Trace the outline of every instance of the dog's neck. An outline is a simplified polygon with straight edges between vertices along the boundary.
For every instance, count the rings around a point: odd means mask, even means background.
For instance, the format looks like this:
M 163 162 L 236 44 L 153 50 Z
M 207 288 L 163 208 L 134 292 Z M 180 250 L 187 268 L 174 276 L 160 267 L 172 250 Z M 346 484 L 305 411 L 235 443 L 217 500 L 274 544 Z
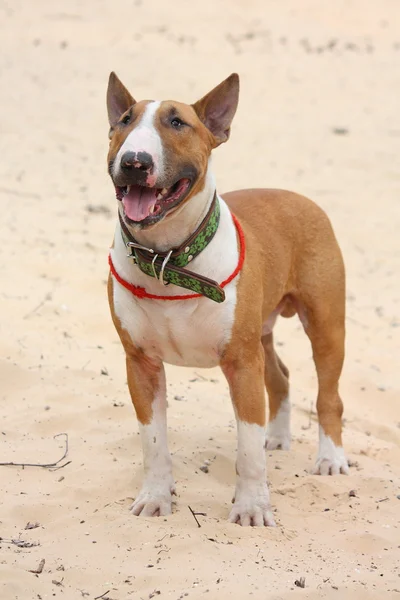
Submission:
M 211 205 L 215 191 L 215 181 L 209 164 L 205 178 L 203 189 L 194 196 L 172 215 L 168 218 L 161 221 L 148 230 L 141 230 L 138 228 L 130 228 L 135 240 L 142 245 L 160 252 L 165 252 L 171 249 L 179 247 L 197 228 L 205 217 Z

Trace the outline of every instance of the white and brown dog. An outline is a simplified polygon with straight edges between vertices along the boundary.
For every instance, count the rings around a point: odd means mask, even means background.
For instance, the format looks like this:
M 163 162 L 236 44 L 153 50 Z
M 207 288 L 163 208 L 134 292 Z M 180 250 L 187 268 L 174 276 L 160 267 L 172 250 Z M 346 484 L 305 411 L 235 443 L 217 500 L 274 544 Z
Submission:
M 211 151 L 229 138 L 231 123 L 238 105 L 239 79 L 235 73 L 192 106 L 173 101 L 136 101 L 113 72 L 109 80 L 107 103 L 110 127 L 109 172 L 117 192 L 119 217 L 110 257 L 109 300 L 114 323 L 125 349 L 128 386 L 140 425 L 144 457 L 144 484 L 131 509 L 134 515 L 169 515 L 175 486 L 167 440 L 165 363 L 195 368 L 220 366 L 228 381 L 237 421 L 238 441 L 236 492 L 229 520 L 244 525 L 274 525 L 266 477 L 265 449 L 290 448 L 290 414 L 288 371 L 274 350 L 272 329 L 278 316 L 291 317 L 297 313 L 311 342 L 318 380 L 319 451 L 314 472 L 323 475 L 348 473 L 348 466 L 342 446 L 341 431 L 342 402 L 337 389 L 344 357 L 345 279 L 341 253 L 326 214 L 308 198 L 286 191 L 266 189 L 248 189 L 218 195 L 210 164 Z M 266 426 L 265 385 L 269 399 L 269 421 Z

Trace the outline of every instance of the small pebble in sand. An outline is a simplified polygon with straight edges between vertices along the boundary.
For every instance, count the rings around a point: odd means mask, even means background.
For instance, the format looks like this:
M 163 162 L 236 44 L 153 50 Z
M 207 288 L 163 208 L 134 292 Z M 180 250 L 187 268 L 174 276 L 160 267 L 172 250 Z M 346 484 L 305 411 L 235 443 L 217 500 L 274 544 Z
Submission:
M 305 588 L 305 579 L 304 577 L 300 577 L 299 579 L 294 582 L 294 583 L 297 587 L 304 588 Z

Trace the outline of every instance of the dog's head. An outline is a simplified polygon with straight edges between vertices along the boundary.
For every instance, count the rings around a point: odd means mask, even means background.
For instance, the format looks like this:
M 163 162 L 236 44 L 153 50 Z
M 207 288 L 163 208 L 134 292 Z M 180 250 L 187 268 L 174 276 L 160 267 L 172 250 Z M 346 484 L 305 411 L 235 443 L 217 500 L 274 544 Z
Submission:
M 237 74 L 233 74 L 193 105 L 172 101 L 154 101 L 144 100 L 137 103 L 115 74 L 111 72 L 107 92 L 107 105 L 110 128 L 110 146 L 108 156 L 109 173 L 114 183 L 118 200 L 122 202 L 124 217 L 128 224 L 146 228 L 167 217 L 201 190 L 204 185 L 210 151 L 229 139 L 231 123 L 237 109 L 239 89 L 239 79 Z

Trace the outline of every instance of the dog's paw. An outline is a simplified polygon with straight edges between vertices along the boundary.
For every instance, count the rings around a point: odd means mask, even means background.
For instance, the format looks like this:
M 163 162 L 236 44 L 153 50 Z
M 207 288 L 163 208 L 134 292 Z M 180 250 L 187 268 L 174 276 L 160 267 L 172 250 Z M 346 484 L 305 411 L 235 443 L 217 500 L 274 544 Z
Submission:
M 343 448 L 335 445 L 332 439 L 323 432 L 322 427 L 320 430 L 320 438 L 319 451 L 315 466 L 313 470 L 313 474 L 322 475 L 333 475 L 342 474 L 349 475 L 349 467 Z
M 289 450 L 290 446 L 291 438 L 290 433 L 284 433 L 278 432 L 278 434 L 274 435 L 273 431 L 271 431 L 267 428 L 265 443 L 265 448 L 269 451 L 278 450 L 276 449 L 285 450 Z
M 338 455 L 334 457 L 318 457 L 315 465 L 313 470 L 313 474 L 318 475 L 333 475 L 342 474 L 349 475 L 349 468 L 348 463 L 344 455 L 342 456 Z
M 255 526 L 259 527 L 266 526 L 276 526 L 269 502 L 269 495 L 266 483 L 261 492 L 254 494 L 249 492 L 236 494 L 236 498 L 229 516 L 228 521 L 232 523 L 236 523 L 242 526 Z
M 277 449 L 286 450 L 290 449 L 291 436 L 290 431 L 290 406 L 289 399 L 287 398 L 282 401 L 277 414 L 274 419 L 270 421 L 267 425 L 266 431 L 265 446 L 267 450 L 275 450 Z
M 166 516 L 172 513 L 172 493 L 174 493 L 174 486 L 170 491 L 168 487 L 166 490 L 154 490 L 150 488 L 143 488 L 138 496 L 132 504 L 130 508 L 131 513 L 136 516 L 143 516 L 147 517 L 160 516 Z
M 259 527 L 266 526 L 270 526 L 274 527 L 276 525 L 270 508 L 261 506 L 256 503 L 251 504 L 238 502 L 234 504 L 229 516 L 229 522 L 238 524 L 242 526 L 255 526 Z

